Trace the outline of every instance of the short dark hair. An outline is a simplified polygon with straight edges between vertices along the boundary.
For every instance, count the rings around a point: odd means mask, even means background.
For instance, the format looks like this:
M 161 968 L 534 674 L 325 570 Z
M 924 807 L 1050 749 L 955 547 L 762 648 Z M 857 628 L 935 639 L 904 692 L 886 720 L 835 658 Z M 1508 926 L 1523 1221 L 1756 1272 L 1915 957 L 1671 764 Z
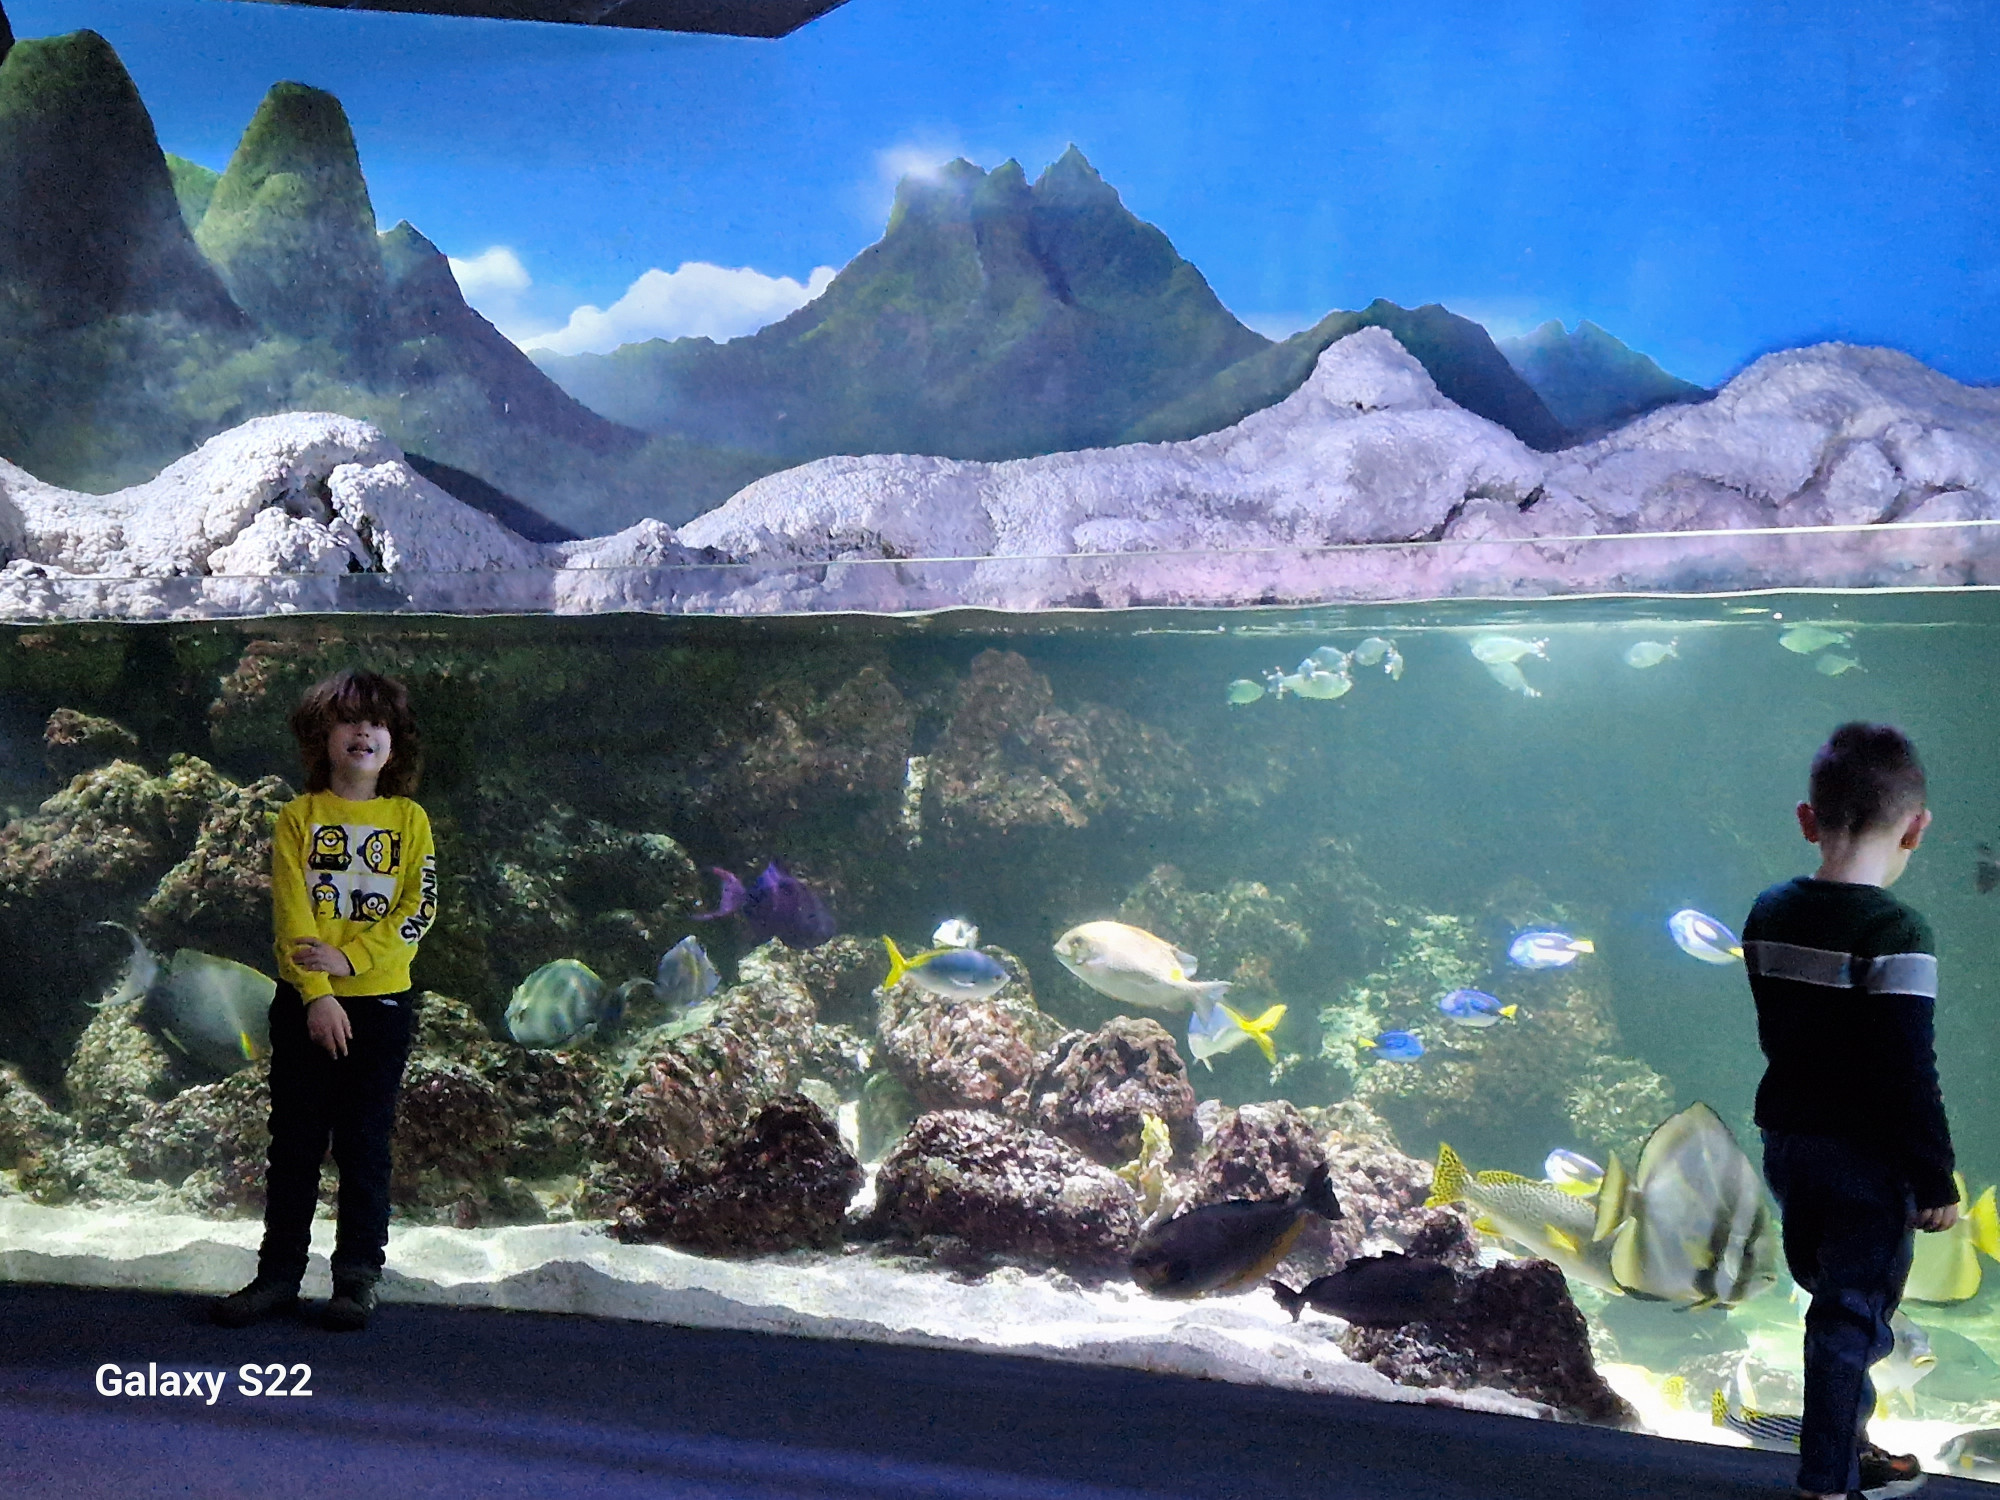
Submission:
M 333 674 L 309 688 L 289 719 L 306 770 L 306 790 L 312 792 L 330 790 L 332 770 L 327 748 L 328 737 L 338 724 L 381 723 L 391 732 L 391 755 L 377 781 L 378 796 L 413 796 L 423 768 L 421 740 L 403 683 L 366 670 L 349 668 Z
M 1912 743 L 1902 731 L 1891 725 L 1854 721 L 1839 726 L 1817 752 L 1811 766 L 1808 797 L 1821 830 L 1856 835 L 1906 817 L 1924 806 L 1926 799 L 1925 773 Z

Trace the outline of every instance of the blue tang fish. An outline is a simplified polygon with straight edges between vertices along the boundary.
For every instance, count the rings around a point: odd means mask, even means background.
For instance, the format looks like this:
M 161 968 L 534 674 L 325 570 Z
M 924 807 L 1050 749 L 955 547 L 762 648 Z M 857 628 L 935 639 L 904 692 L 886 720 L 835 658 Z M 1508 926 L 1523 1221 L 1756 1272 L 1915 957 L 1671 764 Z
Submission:
M 1729 928 L 1717 920 L 1695 909 L 1679 910 L 1668 919 L 1667 925 L 1674 942 L 1687 954 L 1708 963 L 1724 965 L 1741 961 L 1744 952 L 1737 937 Z
M 1484 1028 L 1497 1024 L 1502 1018 L 1513 1018 L 1518 1013 L 1518 1006 L 1510 1004 L 1504 1005 L 1494 996 L 1475 989 L 1459 988 L 1438 999 L 1437 1005 L 1440 1012 L 1456 1024 L 1473 1028 Z
M 926 991 L 947 998 L 982 999 L 992 995 L 1008 982 L 1008 971 L 992 957 L 978 949 L 946 946 L 928 950 L 906 958 L 890 937 L 882 937 L 891 965 L 882 987 L 889 990 L 906 977 Z
M 1422 1041 L 1415 1033 L 1405 1030 L 1382 1031 L 1375 1038 L 1362 1040 L 1358 1045 L 1372 1050 L 1377 1058 L 1387 1061 L 1412 1062 L 1422 1057 L 1425 1051 Z
M 1565 1192 L 1580 1196 L 1590 1196 L 1598 1191 L 1605 1178 L 1605 1169 L 1589 1158 L 1565 1148 L 1557 1148 L 1549 1153 L 1544 1162 L 1545 1179 Z
M 1530 930 L 1518 934 L 1510 945 L 1507 956 L 1512 963 L 1521 968 L 1539 970 L 1563 967 L 1573 963 L 1579 955 L 1594 953 L 1594 944 L 1591 940 L 1574 938 L 1557 930 Z
M 773 860 L 749 889 L 732 872 L 712 866 L 721 883 L 721 897 L 716 911 L 693 914 L 693 920 L 712 920 L 732 914 L 742 915 L 758 944 L 775 938 L 796 950 L 809 950 L 825 943 L 837 932 L 834 917 L 820 895 Z
M 1230 1051 L 1248 1041 L 1254 1041 L 1270 1063 L 1276 1063 L 1277 1053 L 1272 1033 L 1288 1009 L 1282 1004 L 1272 1006 L 1255 1018 L 1248 1017 L 1219 1001 L 1205 1019 L 1198 1010 L 1191 1015 L 1187 1034 L 1191 1055 L 1212 1071 L 1212 1057 Z

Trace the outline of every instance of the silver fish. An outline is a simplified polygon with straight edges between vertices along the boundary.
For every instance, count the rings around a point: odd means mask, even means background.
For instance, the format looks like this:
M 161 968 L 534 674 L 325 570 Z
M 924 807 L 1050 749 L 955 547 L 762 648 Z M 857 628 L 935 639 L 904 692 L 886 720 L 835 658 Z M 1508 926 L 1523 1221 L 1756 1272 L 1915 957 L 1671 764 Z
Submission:
M 1547 638 L 1531 640 L 1495 634 L 1475 636 L 1470 644 L 1472 655 L 1483 664 L 1515 663 L 1527 655 L 1546 659 Z
M 1623 653 L 1623 660 L 1630 666 L 1640 669 L 1650 668 L 1669 658 L 1677 657 L 1677 642 L 1640 641 L 1634 644 Z
M 546 963 L 528 976 L 514 992 L 504 1016 L 512 1039 L 528 1047 L 558 1047 L 611 1030 L 622 1016 L 626 987 L 611 992 L 596 973 L 579 961 L 565 958 Z
M 693 936 L 687 936 L 667 951 L 659 961 L 653 981 L 656 997 L 668 1006 L 672 1013 L 680 1014 L 707 999 L 720 985 L 719 975 L 699 942 Z
M 1393 642 L 1380 637 L 1372 636 L 1365 639 L 1357 646 L 1352 654 L 1352 660 L 1355 664 L 1363 666 L 1374 666 L 1382 663 L 1387 655 L 1394 650 Z
M 1503 660 L 1487 664 L 1487 670 L 1494 680 L 1504 687 L 1531 699 L 1541 696 L 1540 692 L 1529 684 L 1518 665 L 1511 661 Z
M 1612 1274 L 1625 1290 L 1644 1297 L 1702 1307 L 1737 1305 L 1776 1284 L 1779 1241 L 1761 1178 L 1724 1123 L 1707 1104 L 1697 1103 L 1666 1120 L 1647 1139 L 1632 1177 L 1625 1218 L 1616 1231 L 1611 1259 Z
M 227 1074 L 270 1054 L 269 1008 L 278 987 L 274 979 L 240 962 L 190 949 L 178 949 L 163 967 L 135 931 L 117 922 L 104 922 L 126 934 L 132 946 L 131 962 L 123 982 L 106 1004 L 141 1001 L 141 1016 L 182 1054 L 209 1071 Z

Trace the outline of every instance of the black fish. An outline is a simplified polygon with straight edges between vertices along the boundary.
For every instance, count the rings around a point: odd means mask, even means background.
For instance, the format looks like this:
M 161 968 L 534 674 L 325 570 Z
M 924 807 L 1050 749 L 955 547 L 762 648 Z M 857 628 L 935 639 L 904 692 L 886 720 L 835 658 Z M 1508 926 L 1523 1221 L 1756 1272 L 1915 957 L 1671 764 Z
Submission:
M 1306 1305 L 1361 1326 L 1391 1327 L 1441 1316 L 1451 1310 L 1457 1299 L 1457 1278 L 1450 1268 L 1436 1261 L 1412 1259 L 1395 1251 L 1372 1257 L 1351 1260 L 1338 1272 L 1318 1278 L 1299 1291 L 1273 1281 L 1271 1291 L 1296 1322 Z
M 1991 845 L 1981 842 L 1977 847 L 1975 882 L 1978 892 L 1982 894 L 1991 893 L 2000 883 L 2000 861 Z
M 721 898 L 716 911 L 692 914 L 694 920 L 711 920 L 731 914 L 742 915 L 758 944 L 776 938 L 795 950 L 809 950 L 827 942 L 836 933 L 836 923 L 824 900 L 806 884 L 772 860 L 754 885 L 747 889 L 736 875 L 717 866 L 714 870 L 721 882 Z
M 1140 1237 L 1130 1256 L 1133 1280 L 1154 1296 L 1190 1299 L 1211 1292 L 1237 1289 L 1260 1281 L 1290 1251 L 1310 1213 L 1337 1220 L 1343 1213 L 1330 1186 L 1328 1167 L 1317 1167 L 1299 1194 L 1284 1199 L 1261 1201 L 1235 1200 L 1197 1208 L 1150 1229 Z

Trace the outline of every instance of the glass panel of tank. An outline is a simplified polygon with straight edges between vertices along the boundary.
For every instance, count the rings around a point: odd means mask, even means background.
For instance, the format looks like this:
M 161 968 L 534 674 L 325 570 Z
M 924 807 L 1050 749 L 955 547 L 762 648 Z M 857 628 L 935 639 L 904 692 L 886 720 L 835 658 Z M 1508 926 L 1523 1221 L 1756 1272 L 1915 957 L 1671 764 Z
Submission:
M 1897 892 L 1931 919 L 1940 941 L 1939 1059 L 1970 1205 L 1964 1228 L 1925 1244 L 1883 1388 L 1882 1442 L 1933 1456 L 2000 1410 L 2000 1323 L 1991 1282 L 2000 1115 L 1992 1094 L 2000 827 L 1989 723 L 2000 606 L 1971 591 L 1067 616 L 787 619 L 301 617 L 238 623 L 36 626 L 0 634 L 0 1060 L 0 1245 L 17 1275 L 90 1277 L 157 1244 L 149 1225 L 213 1220 L 252 1244 L 262 1184 L 269 821 L 300 780 L 284 717 L 311 681 L 353 663 L 404 678 L 423 726 L 442 901 L 414 974 L 427 996 L 398 1123 L 392 1261 L 459 1240 L 466 1269 L 507 1225 L 797 1269 L 903 1278 L 909 1304 L 948 1324 L 969 1284 L 1217 1320 L 1412 1384 L 1497 1387 L 1576 1415 L 1701 1439 L 1782 1441 L 1799 1399 L 1799 1313 L 1761 1186 L 1749 1110 L 1762 1063 L 1734 929 L 1760 888 L 1811 867 L 1791 817 L 1813 748 L 1844 719 L 1898 722 L 1927 759 L 1936 824 Z M 1494 1318 L 1562 1321 L 1562 1287 L 1500 1262 L 1529 1254 L 1561 1267 L 1603 1382 L 1556 1373 L 1560 1345 L 1508 1352 L 1489 1338 Z M 96 1271 L 50 1251 L 52 1215 L 97 1226 Z M 1947 1449 L 1971 1473 L 1986 1463 L 1978 1438 Z

